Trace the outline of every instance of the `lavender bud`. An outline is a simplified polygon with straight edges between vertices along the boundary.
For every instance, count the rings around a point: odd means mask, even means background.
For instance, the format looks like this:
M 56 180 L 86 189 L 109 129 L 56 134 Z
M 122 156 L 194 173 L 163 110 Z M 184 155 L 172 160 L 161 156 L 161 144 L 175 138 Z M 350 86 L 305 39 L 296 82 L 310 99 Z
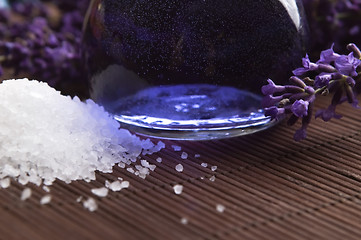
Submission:
M 329 64 L 324 64 L 320 63 L 319 65 L 318 63 L 318 70 L 321 72 L 325 72 L 330 73 L 335 72 L 338 70 L 331 65 Z
M 353 43 L 351 43 L 347 45 L 347 49 L 350 51 L 352 51 L 355 57 L 359 59 L 361 59 L 361 52 L 359 48 Z
M 305 88 L 306 86 L 306 84 L 299 78 L 295 76 L 291 76 L 289 80 L 293 83 L 302 88 Z

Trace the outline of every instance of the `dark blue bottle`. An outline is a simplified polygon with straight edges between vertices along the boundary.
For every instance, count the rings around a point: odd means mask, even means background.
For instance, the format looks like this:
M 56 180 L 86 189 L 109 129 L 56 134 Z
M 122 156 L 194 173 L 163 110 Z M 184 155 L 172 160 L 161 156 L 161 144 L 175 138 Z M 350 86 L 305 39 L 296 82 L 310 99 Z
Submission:
M 89 9 L 85 25 L 84 38 L 87 49 L 87 62 L 91 95 L 94 100 L 105 107 L 124 126 L 143 134 L 167 138 L 184 139 L 210 139 L 242 135 L 266 128 L 272 124 L 269 118 L 264 116 L 260 104 L 261 100 L 260 91 L 262 85 L 270 78 L 277 82 L 285 82 L 291 74 L 291 70 L 299 64 L 305 50 L 306 26 L 303 14 L 301 0 L 187 0 L 93 0 Z

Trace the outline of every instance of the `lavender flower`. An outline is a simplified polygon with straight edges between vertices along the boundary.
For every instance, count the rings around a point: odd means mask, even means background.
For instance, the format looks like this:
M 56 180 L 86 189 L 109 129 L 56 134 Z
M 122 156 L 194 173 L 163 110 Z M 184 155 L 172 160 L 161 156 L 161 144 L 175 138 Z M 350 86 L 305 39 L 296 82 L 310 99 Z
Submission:
M 53 0 L 45 4 L 41 1 L 31 1 L 17 2 L 12 4 L 9 9 L 0 9 L 0 67 L 15 69 L 15 75 L 20 74 L 29 78 L 34 78 L 39 80 L 48 82 L 48 84 L 68 95 L 77 95 L 83 98 L 88 98 L 88 92 L 86 86 L 87 75 L 83 66 L 81 38 L 82 38 L 82 23 L 89 0 L 67 1 L 69 0 Z M 54 15 L 54 11 L 64 12 L 60 18 Z M 9 20 L 11 15 L 15 20 Z
M 298 119 L 302 119 L 301 127 L 295 132 L 294 138 L 297 142 L 303 139 L 307 136 L 307 127 L 311 121 L 313 110 L 313 105 L 317 95 L 322 95 L 333 94 L 331 103 L 327 109 L 318 110 L 315 115 L 316 118 L 321 117 L 324 121 L 328 121 L 333 118 L 340 119 L 342 116 L 336 113 L 336 107 L 346 101 L 353 106 L 358 108 L 355 87 L 361 80 L 361 53 L 358 47 L 354 44 L 348 44 L 347 49 L 351 51 L 348 55 L 338 54 L 333 51 L 333 44 L 331 48 L 321 52 L 319 60 L 315 63 L 311 62 L 307 54 L 303 61 L 303 67 L 297 69 L 293 72 L 296 76 L 291 76 L 290 81 L 291 85 L 276 85 L 272 80 L 268 80 L 269 84 L 263 87 L 262 91 L 265 96 L 263 100 L 263 105 L 265 108 L 265 114 L 273 119 L 280 119 L 288 114 L 291 115 L 288 121 L 288 125 L 294 125 Z M 307 74 L 311 75 L 302 79 L 297 76 Z
M 302 59 L 303 67 L 295 69 L 293 72 L 294 75 L 299 76 L 300 76 L 306 73 L 307 72 L 317 70 L 318 66 L 316 63 L 311 62 L 308 55 L 306 53 L 306 57 Z
M 342 74 L 354 77 L 358 75 L 356 71 L 356 68 L 360 65 L 361 61 L 361 60 L 354 57 L 353 52 L 352 52 L 348 55 L 342 55 L 338 57 L 335 61 L 335 66 L 338 71 Z
M 291 109 L 292 113 L 299 118 L 301 118 L 307 116 L 308 112 L 308 107 L 310 103 L 307 101 L 302 100 L 304 99 L 301 99 L 297 100 L 292 104 Z

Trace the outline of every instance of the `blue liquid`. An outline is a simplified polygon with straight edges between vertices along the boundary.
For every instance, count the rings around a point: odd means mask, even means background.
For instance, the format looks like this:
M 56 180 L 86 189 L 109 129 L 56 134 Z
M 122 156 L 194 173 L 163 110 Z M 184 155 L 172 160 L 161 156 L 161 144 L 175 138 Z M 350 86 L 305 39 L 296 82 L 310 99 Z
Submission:
M 194 140 L 214 139 L 238 136 L 252 133 L 267 128 L 275 123 L 265 116 L 261 106 L 262 96 L 232 87 L 219 86 L 206 84 L 187 84 L 185 85 L 175 85 L 154 87 L 150 87 L 137 92 L 136 94 L 123 98 L 111 103 L 105 104 L 108 111 L 114 113 L 114 118 L 121 123 L 122 126 L 142 134 L 157 137 L 171 139 Z

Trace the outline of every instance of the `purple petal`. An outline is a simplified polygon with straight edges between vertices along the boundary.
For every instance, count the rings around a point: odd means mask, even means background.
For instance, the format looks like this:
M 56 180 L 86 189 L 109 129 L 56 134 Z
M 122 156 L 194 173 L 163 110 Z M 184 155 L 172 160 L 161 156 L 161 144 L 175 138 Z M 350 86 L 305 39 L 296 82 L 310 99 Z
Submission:
M 306 138 L 307 134 L 306 129 L 303 125 L 300 129 L 296 130 L 295 134 L 294 135 L 294 140 L 296 141 L 300 141 Z
M 297 100 L 292 104 L 291 109 L 292 113 L 296 116 L 300 118 L 308 115 L 308 110 L 309 102 L 301 99 L 299 100 Z
M 329 64 L 337 59 L 340 55 L 334 52 L 333 48 L 334 44 L 332 44 L 331 48 L 326 50 L 322 51 L 320 55 L 320 60 L 316 62 L 319 63 L 327 63 Z
M 354 57 L 352 52 L 348 55 L 342 55 L 338 58 L 336 59 L 335 64 L 336 69 L 341 73 L 345 75 L 352 76 L 354 77 L 358 75 L 356 71 L 356 68 L 361 64 L 361 60 Z
M 264 95 L 269 95 L 273 94 L 277 92 L 280 92 L 285 90 L 285 87 L 283 86 L 277 85 L 270 79 L 267 80 L 268 84 L 269 85 L 266 85 L 262 86 L 261 90 Z

